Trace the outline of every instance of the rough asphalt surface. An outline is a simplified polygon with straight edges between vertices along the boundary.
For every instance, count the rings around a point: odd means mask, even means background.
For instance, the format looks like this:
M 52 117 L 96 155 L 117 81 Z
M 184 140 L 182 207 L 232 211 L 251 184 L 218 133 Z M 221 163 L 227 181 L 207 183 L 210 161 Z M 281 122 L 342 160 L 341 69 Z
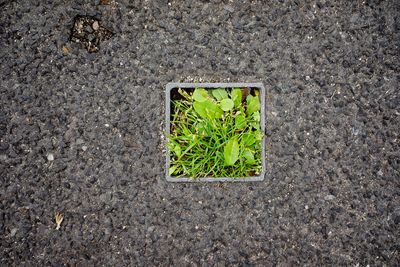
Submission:
M 119 1 L 0 1 L 0 180 L 0 266 L 60 266 L 65 265 L 94 266 L 295 266 L 304 265 L 327 266 L 398 266 L 400 259 L 400 140 L 400 102 L 399 83 L 400 1 L 272 1 L 268 4 L 258 1 L 223 2 L 219 1 Z M 266 125 L 268 174 L 264 182 L 247 184 L 173 184 L 165 182 L 163 140 L 164 87 L 170 81 L 180 82 L 207 81 L 263 82 L 268 91 Z M 75 15 L 95 15 L 116 35 L 101 43 L 99 53 L 90 53 L 68 40 Z M 55 229 L 54 215 L 57 211 L 65 215 L 59 231 Z

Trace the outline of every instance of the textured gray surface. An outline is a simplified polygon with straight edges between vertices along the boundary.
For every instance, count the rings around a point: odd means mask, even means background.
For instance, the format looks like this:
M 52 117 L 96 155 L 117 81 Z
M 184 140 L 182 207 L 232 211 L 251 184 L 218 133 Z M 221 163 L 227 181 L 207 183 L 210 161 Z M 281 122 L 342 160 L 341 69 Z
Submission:
M 120 1 L 101 6 L 95 1 L 2 1 L 0 13 L 0 197 L 0 265 L 136 265 L 140 266 L 169 265 L 180 266 L 197 265 L 286 266 L 306 264 L 320 266 L 396 266 L 399 262 L 399 225 L 400 221 L 399 146 L 400 105 L 399 82 L 399 1 L 275 1 L 266 5 L 260 1 L 245 2 L 155 1 Z M 165 182 L 162 131 L 165 84 L 172 81 L 187 82 L 260 81 L 268 91 L 266 116 L 267 160 L 268 179 L 261 183 L 209 184 L 173 184 Z M 100 53 L 90 54 L 68 42 L 69 30 L 76 14 L 97 15 L 117 35 L 101 44 Z M 54 214 L 57 210 L 65 215 L 60 231 L 55 231 Z
M 170 93 L 172 89 L 177 88 L 195 88 L 199 87 L 206 88 L 232 88 L 236 87 L 243 88 L 247 87 L 254 88 L 258 88 L 260 92 L 260 97 L 261 99 L 260 104 L 261 106 L 260 111 L 261 115 L 260 117 L 261 131 L 265 133 L 265 104 L 266 94 L 264 86 L 260 83 L 190 83 L 177 83 L 171 82 L 166 85 L 165 104 L 165 125 L 164 125 L 166 134 L 170 136 L 170 118 L 171 114 L 170 105 L 171 98 Z M 261 142 L 263 144 L 261 154 L 262 165 L 262 169 L 261 173 L 257 176 L 236 178 L 228 177 L 206 177 L 194 179 L 187 177 L 172 177 L 169 175 L 170 159 L 169 154 L 169 150 L 167 146 L 165 147 L 166 151 L 166 161 L 165 172 L 166 180 L 170 182 L 240 182 L 250 182 L 263 181 L 265 178 L 266 169 L 265 146 L 265 138 L 263 138 Z

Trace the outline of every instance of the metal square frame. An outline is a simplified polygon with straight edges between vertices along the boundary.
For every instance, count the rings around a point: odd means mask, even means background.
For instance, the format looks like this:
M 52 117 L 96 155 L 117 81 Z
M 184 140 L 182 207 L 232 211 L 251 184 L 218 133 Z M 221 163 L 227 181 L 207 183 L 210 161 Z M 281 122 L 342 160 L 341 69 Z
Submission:
M 256 88 L 260 90 L 260 109 L 260 122 L 261 130 L 264 135 L 261 141 L 262 149 L 261 154 L 262 170 L 259 176 L 241 177 L 205 177 L 201 178 L 179 177 L 169 176 L 170 158 L 170 151 L 166 145 L 166 163 L 165 167 L 166 175 L 166 180 L 169 182 L 250 182 L 263 181 L 266 175 L 265 134 L 265 106 L 266 92 L 262 83 L 175 83 L 173 82 L 166 85 L 165 111 L 166 133 L 170 136 L 171 98 L 171 90 L 175 88 L 182 88 L 184 89 L 201 87 L 206 89 L 217 88 L 232 88 L 236 87 L 243 88 L 245 87 Z

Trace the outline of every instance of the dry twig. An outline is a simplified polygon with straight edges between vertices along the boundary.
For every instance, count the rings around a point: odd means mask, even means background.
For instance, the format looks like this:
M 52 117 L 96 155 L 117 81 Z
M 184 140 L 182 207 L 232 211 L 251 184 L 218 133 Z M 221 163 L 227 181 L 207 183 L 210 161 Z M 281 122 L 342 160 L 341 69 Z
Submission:
M 57 225 L 56 228 L 56 230 L 59 230 L 60 228 L 60 226 L 63 220 L 63 215 L 60 213 L 56 212 L 55 217 L 55 221 Z

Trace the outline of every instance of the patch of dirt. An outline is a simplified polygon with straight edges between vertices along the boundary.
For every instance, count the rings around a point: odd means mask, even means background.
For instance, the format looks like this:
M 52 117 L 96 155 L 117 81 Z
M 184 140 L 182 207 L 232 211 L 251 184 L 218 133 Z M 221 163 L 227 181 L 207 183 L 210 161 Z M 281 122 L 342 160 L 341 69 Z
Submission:
M 79 15 L 75 17 L 75 18 L 70 38 L 72 42 L 80 43 L 82 48 L 86 48 L 89 53 L 98 52 L 100 48 L 100 42 L 109 39 L 115 34 L 103 26 L 101 21 L 91 16 L 83 16 Z
M 110 0 L 100 0 L 100 5 L 109 5 L 110 4 Z

